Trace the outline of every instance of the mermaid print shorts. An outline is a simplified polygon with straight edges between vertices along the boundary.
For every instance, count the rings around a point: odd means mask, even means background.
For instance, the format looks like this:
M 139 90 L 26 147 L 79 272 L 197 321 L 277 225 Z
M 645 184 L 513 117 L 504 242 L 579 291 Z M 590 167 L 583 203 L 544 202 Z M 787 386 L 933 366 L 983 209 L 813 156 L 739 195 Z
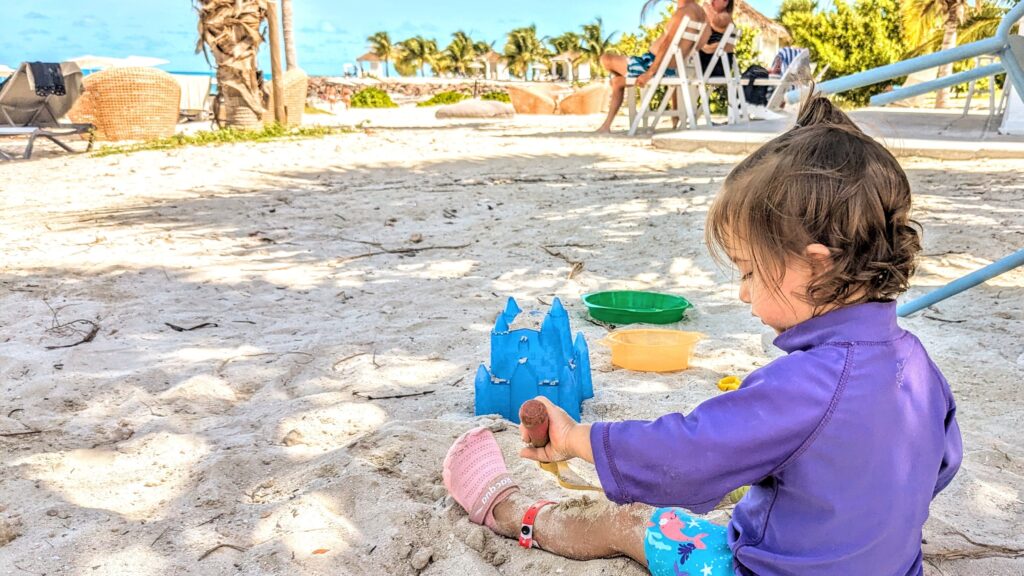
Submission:
M 659 508 L 653 513 L 645 535 L 645 551 L 649 570 L 653 576 L 734 576 L 733 557 L 727 542 L 726 528 L 689 516 L 682 508 Z

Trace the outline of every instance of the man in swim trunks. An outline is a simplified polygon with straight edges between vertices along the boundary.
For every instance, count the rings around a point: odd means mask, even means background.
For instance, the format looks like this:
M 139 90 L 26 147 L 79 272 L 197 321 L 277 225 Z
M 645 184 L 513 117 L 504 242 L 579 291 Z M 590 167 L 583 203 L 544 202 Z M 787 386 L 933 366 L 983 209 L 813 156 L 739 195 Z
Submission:
M 601 65 L 611 73 L 612 96 L 607 118 L 597 132 L 601 133 L 610 133 L 612 124 L 624 100 L 627 78 L 635 76 L 637 86 L 643 86 L 650 81 L 668 53 L 669 45 L 683 19 L 688 17 L 691 22 L 706 22 L 706 11 L 694 0 L 678 0 L 678 6 L 667 25 L 665 34 L 653 42 L 648 53 L 638 57 L 628 57 L 620 55 L 604 54 L 601 58 Z M 695 42 L 685 39 L 679 44 L 685 58 L 694 47 Z M 644 11 L 658 2 L 649 1 Z M 674 75 L 675 71 L 671 68 L 665 75 Z

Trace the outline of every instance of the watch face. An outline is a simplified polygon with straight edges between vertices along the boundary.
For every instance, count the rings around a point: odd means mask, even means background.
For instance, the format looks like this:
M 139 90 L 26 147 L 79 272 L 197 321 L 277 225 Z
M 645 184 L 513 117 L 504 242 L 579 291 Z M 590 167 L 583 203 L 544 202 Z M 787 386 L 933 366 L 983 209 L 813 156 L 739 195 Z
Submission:
M 532 537 L 532 526 L 527 525 L 523 525 L 525 526 L 522 526 L 521 532 L 524 537 L 528 538 Z

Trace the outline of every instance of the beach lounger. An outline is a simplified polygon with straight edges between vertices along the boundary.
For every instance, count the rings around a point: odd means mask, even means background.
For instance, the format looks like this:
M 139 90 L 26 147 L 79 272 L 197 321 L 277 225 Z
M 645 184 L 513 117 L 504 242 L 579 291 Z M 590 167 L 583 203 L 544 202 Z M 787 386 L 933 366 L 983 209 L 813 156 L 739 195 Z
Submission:
M 180 121 L 204 120 L 210 117 L 212 113 L 212 98 L 211 89 L 213 79 L 209 76 L 201 75 L 185 75 L 177 74 L 173 76 L 181 87 L 180 110 Z
M 627 78 L 626 89 L 630 121 L 629 135 L 634 136 L 642 125 L 653 133 L 663 116 L 679 118 L 679 130 L 686 126 L 696 128 L 696 120 L 689 86 L 695 70 L 693 65 L 696 58 L 696 46 L 706 24 L 691 21 L 686 16 L 678 28 L 672 40 L 665 57 L 649 83 L 642 88 L 642 95 L 638 106 L 635 92 L 636 78 Z M 656 111 L 649 110 L 657 89 L 662 86 L 669 87 Z M 666 114 L 668 103 L 672 98 L 673 91 L 681 104 L 681 109 Z M 683 55 L 679 45 L 684 39 L 693 42 L 689 54 Z M 675 77 L 665 77 L 670 64 L 677 73 Z M 697 70 L 700 60 L 696 60 Z
M 72 136 L 91 133 L 92 125 L 65 123 L 61 121 L 82 93 L 82 72 L 75 63 L 64 63 L 59 65 L 63 83 L 63 94 L 52 93 L 41 95 L 37 91 L 39 84 L 33 76 L 30 65 L 24 62 L 14 74 L 5 82 L 0 90 L 0 137 L 28 137 L 28 142 L 20 157 L 27 159 L 31 157 L 36 139 L 44 138 L 53 142 L 68 152 L 76 152 L 61 139 Z M 0 152 L 0 160 L 16 159 L 12 154 Z M 92 148 L 92 141 L 90 137 L 86 152 Z

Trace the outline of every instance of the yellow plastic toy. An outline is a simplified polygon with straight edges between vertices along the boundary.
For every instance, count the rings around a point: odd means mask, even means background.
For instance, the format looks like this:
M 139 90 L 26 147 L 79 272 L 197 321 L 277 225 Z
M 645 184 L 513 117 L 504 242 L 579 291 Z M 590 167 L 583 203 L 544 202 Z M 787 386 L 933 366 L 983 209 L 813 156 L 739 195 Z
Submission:
M 717 384 L 719 389 L 724 392 L 733 391 L 739 389 L 742 383 L 742 382 L 738 377 L 734 376 L 728 376 L 721 379 Z
M 694 344 L 704 336 L 699 333 L 665 329 L 632 329 L 613 332 L 598 342 L 611 348 L 612 357 L 611 361 L 616 366 L 630 370 L 650 372 L 669 372 L 687 369 Z

